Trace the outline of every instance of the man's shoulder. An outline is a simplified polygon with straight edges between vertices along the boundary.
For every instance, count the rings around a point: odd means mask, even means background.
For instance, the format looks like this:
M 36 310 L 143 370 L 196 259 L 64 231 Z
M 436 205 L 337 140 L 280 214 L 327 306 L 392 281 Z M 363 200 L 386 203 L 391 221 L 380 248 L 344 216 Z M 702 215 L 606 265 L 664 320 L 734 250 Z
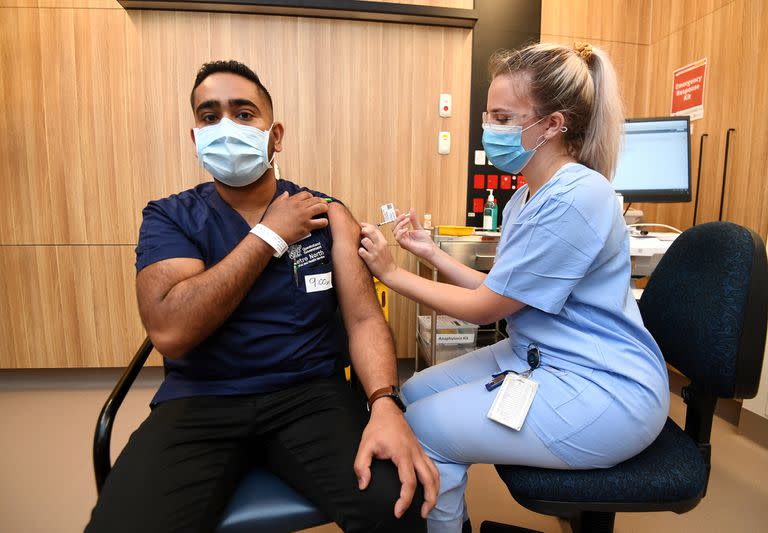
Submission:
M 150 200 L 147 205 L 153 205 L 169 209 L 191 207 L 202 203 L 206 203 L 207 199 L 215 189 L 213 182 L 205 182 L 194 187 L 159 199 Z
M 280 179 L 278 187 L 279 191 L 287 191 L 291 195 L 293 195 L 302 192 L 308 192 L 314 196 L 324 198 L 329 198 L 335 201 L 339 201 L 331 196 L 323 192 L 312 189 L 308 187 L 302 186 L 291 181 L 284 179 Z
M 215 192 L 215 188 L 213 182 L 206 182 L 189 189 L 162 198 L 149 201 L 143 212 L 145 217 L 150 214 L 160 212 L 165 215 L 174 219 L 183 218 L 190 215 L 200 215 L 201 212 L 206 212 L 211 209 L 208 199 L 211 194 Z

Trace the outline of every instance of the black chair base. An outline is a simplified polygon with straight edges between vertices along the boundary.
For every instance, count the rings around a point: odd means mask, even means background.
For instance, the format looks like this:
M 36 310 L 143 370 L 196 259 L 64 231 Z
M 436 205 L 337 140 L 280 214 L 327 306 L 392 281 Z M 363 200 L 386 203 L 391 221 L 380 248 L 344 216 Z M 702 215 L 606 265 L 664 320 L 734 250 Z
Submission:
M 573 533 L 609 533 L 613 532 L 615 517 L 615 513 L 605 512 L 583 512 L 569 519 L 570 526 Z M 538 531 L 526 528 L 489 521 L 485 521 L 481 524 L 480 533 L 542 533 Z
M 570 519 L 570 523 L 573 533 L 613 533 L 615 518 L 615 513 L 587 511 L 582 513 Z

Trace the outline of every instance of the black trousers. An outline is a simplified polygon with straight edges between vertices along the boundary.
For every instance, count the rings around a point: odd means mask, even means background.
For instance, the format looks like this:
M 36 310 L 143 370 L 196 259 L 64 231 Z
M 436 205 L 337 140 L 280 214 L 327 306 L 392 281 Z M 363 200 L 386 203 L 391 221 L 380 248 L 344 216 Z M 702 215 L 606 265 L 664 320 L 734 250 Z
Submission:
M 399 520 L 394 517 L 393 509 L 400 492 L 400 484 L 396 469 L 390 461 L 373 461 L 371 485 L 364 491 L 359 491 L 353 465 L 362 433 L 368 419 L 362 395 L 349 387 L 342 379 L 334 377 L 311 382 L 273 393 L 245 396 L 209 396 L 171 400 L 158 405 L 131 437 L 107 479 L 86 529 L 88 533 L 206 532 L 215 530 L 225 506 L 245 471 L 254 462 L 263 464 L 317 505 L 346 532 L 423 532 L 427 527 L 419 515 L 423 494 L 420 485 L 408 512 Z

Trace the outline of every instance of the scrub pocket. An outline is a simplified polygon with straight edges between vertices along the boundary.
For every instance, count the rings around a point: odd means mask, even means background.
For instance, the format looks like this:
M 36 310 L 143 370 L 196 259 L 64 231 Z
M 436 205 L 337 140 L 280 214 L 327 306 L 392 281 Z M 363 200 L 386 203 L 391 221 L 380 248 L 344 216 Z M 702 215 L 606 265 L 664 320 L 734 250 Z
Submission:
M 334 284 L 332 264 L 329 257 L 327 261 L 299 267 L 294 270 L 294 324 L 297 329 L 315 326 L 325 325 L 336 310 L 337 301 Z
M 536 398 L 545 404 L 555 415 L 554 425 L 552 435 L 553 440 L 560 440 L 576 433 L 594 421 L 609 407 L 613 400 L 612 396 L 604 389 L 589 379 L 595 371 L 588 371 L 587 376 L 552 368 L 545 367 L 535 371 L 531 377 L 539 383 L 539 393 Z

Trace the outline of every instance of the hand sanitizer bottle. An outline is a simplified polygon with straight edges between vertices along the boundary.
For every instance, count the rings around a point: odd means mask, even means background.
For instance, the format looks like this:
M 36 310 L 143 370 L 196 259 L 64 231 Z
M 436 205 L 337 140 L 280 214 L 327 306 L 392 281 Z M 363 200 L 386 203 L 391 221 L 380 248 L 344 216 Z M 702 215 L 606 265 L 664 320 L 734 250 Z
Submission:
M 493 190 L 488 188 L 489 195 L 484 206 L 483 217 L 483 230 L 490 231 L 496 231 L 498 227 L 498 206 L 493 195 Z

